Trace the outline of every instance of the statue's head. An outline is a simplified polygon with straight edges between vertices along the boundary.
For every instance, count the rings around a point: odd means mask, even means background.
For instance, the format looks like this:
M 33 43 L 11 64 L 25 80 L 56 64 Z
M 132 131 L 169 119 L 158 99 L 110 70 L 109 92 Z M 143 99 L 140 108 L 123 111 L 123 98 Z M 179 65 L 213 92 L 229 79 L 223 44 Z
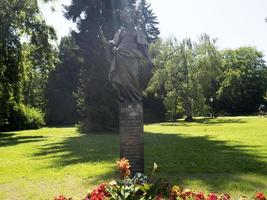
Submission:
M 120 14 L 120 18 L 123 24 L 129 26 L 129 25 L 133 26 L 134 24 L 134 13 L 133 9 L 132 9 L 128 7 L 127 7 L 123 9 Z

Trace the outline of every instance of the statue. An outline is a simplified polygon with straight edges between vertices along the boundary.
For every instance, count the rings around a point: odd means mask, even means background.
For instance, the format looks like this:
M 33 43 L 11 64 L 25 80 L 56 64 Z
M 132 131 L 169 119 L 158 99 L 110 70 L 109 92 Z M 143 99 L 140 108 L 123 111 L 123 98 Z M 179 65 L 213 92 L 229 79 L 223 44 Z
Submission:
M 120 102 L 133 102 L 137 103 L 142 101 L 142 97 L 139 80 L 140 79 L 139 66 L 139 61 L 142 59 L 152 65 L 152 63 L 148 53 L 148 45 L 144 35 L 142 31 L 135 28 L 133 21 L 132 13 L 130 9 L 126 8 L 121 12 L 120 17 L 123 24 L 122 28 L 119 29 L 115 35 L 113 40 L 109 41 L 105 38 L 101 30 L 101 38 L 106 50 L 106 54 L 111 66 L 109 73 L 109 79 L 117 92 L 118 97 Z

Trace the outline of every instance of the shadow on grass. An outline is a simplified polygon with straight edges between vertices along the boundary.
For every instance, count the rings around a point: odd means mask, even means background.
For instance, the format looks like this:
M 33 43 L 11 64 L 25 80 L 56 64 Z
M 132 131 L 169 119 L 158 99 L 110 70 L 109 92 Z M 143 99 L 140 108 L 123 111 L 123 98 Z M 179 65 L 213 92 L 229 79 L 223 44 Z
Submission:
M 46 144 L 39 147 L 39 152 L 34 154 L 34 156 L 40 159 L 49 159 L 54 158 L 55 160 L 50 167 L 53 168 L 62 168 L 66 166 L 70 166 L 76 164 L 87 163 L 92 165 L 101 164 L 101 162 L 110 164 L 111 168 L 108 169 L 108 173 L 100 175 L 96 177 L 83 177 L 89 179 L 84 182 L 90 181 L 90 179 L 103 180 L 108 179 L 114 177 L 117 173 L 115 161 L 119 159 L 119 134 L 82 134 L 77 136 L 67 138 L 61 142 Z
M 233 146 L 223 141 L 217 141 L 208 136 L 194 137 L 187 137 L 181 134 L 160 134 L 149 133 L 145 134 L 146 170 L 150 171 L 154 161 L 159 165 L 158 175 L 162 177 L 166 177 L 173 182 L 181 185 L 185 185 L 187 180 L 192 180 L 202 182 L 204 185 L 208 186 L 211 191 L 223 191 L 228 184 L 234 184 L 238 187 L 245 186 L 246 190 L 258 188 L 262 188 L 266 189 L 266 183 L 259 181 L 244 179 L 239 174 L 255 174 L 267 178 L 267 162 L 263 161 L 264 157 L 262 156 L 257 156 L 257 153 L 252 151 L 256 146 L 237 145 Z
M 7 132 L 0 132 L 0 147 L 11 146 L 20 144 L 25 143 L 37 142 L 41 141 L 46 138 L 43 136 L 20 136 L 19 134 Z
M 261 182 L 250 180 L 243 180 L 235 174 L 240 174 L 253 173 L 262 176 L 266 176 L 267 172 L 266 168 L 267 163 L 262 161 L 262 157 L 258 156 L 255 152 L 251 152 L 255 146 L 248 146 L 242 145 L 230 146 L 227 142 L 214 140 L 208 136 L 198 137 L 187 137 L 181 134 L 167 134 L 145 133 L 145 150 L 146 172 L 149 174 L 152 165 L 155 161 L 159 166 L 159 175 L 168 178 L 172 181 L 177 181 L 181 185 L 185 184 L 184 180 L 188 179 L 200 181 L 214 191 L 218 189 L 221 190 L 229 183 L 233 182 L 237 184 L 242 182 L 251 187 L 263 187 Z M 82 135 L 75 137 L 71 137 L 59 143 L 54 143 L 41 146 L 38 153 L 33 155 L 45 160 L 47 155 L 56 159 L 51 166 L 53 168 L 61 168 L 65 166 L 73 165 L 81 163 L 87 163 L 92 165 L 100 162 L 113 164 L 119 158 L 119 135 L 114 135 L 103 134 L 101 135 Z M 108 173 L 93 177 L 88 177 L 98 180 L 108 179 L 114 177 L 116 169 L 115 168 L 108 171 Z
M 209 118 L 198 118 L 193 120 L 195 121 L 193 122 L 204 124 L 221 124 L 236 123 L 247 123 L 247 122 L 241 119 L 233 119 L 217 118 L 213 119 Z
M 199 125 L 220 125 L 232 123 L 247 123 L 247 122 L 241 119 L 221 119 L 217 118 L 213 119 L 209 118 L 195 118 L 193 122 L 197 123 Z M 192 123 L 188 122 L 186 122 L 179 120 L 178 122 L 172 123 L 165 123 L 159 124 L 162 126 L 192 126 Z

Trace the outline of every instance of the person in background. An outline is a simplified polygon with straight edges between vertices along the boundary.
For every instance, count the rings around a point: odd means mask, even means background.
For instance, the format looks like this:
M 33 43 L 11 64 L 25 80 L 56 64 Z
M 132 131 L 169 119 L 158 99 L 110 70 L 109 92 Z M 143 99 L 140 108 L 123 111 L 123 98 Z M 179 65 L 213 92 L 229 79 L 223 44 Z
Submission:
M 264 104 L 261 104 L 258 110 L 260 115 L 264 116 L 265 114 L 265 112 L 266 108 Z

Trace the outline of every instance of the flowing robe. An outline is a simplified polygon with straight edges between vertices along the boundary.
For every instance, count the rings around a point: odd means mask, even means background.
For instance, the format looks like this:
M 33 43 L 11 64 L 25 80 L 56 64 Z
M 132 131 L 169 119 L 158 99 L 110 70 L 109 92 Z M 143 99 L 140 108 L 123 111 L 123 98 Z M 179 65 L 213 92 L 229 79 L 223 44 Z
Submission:
M 120 29 L 115 35 L 114 39 L 110 42 L 113 44 L 113 47 L 109 47 L 107 52 L 108 56 L 111 66 L 109 74 L 109 79 L 112 83 L 113 86 L 117 92 L 119 100 L 122 102 L 140 102 L 142 99 L 142 95 L 140 90 L 139 75 L 139 59 L 146 59 L 147 54 L 143 52 L 141 47 L 147 46 L 147 42 L 142 32 L 134 29 Z

